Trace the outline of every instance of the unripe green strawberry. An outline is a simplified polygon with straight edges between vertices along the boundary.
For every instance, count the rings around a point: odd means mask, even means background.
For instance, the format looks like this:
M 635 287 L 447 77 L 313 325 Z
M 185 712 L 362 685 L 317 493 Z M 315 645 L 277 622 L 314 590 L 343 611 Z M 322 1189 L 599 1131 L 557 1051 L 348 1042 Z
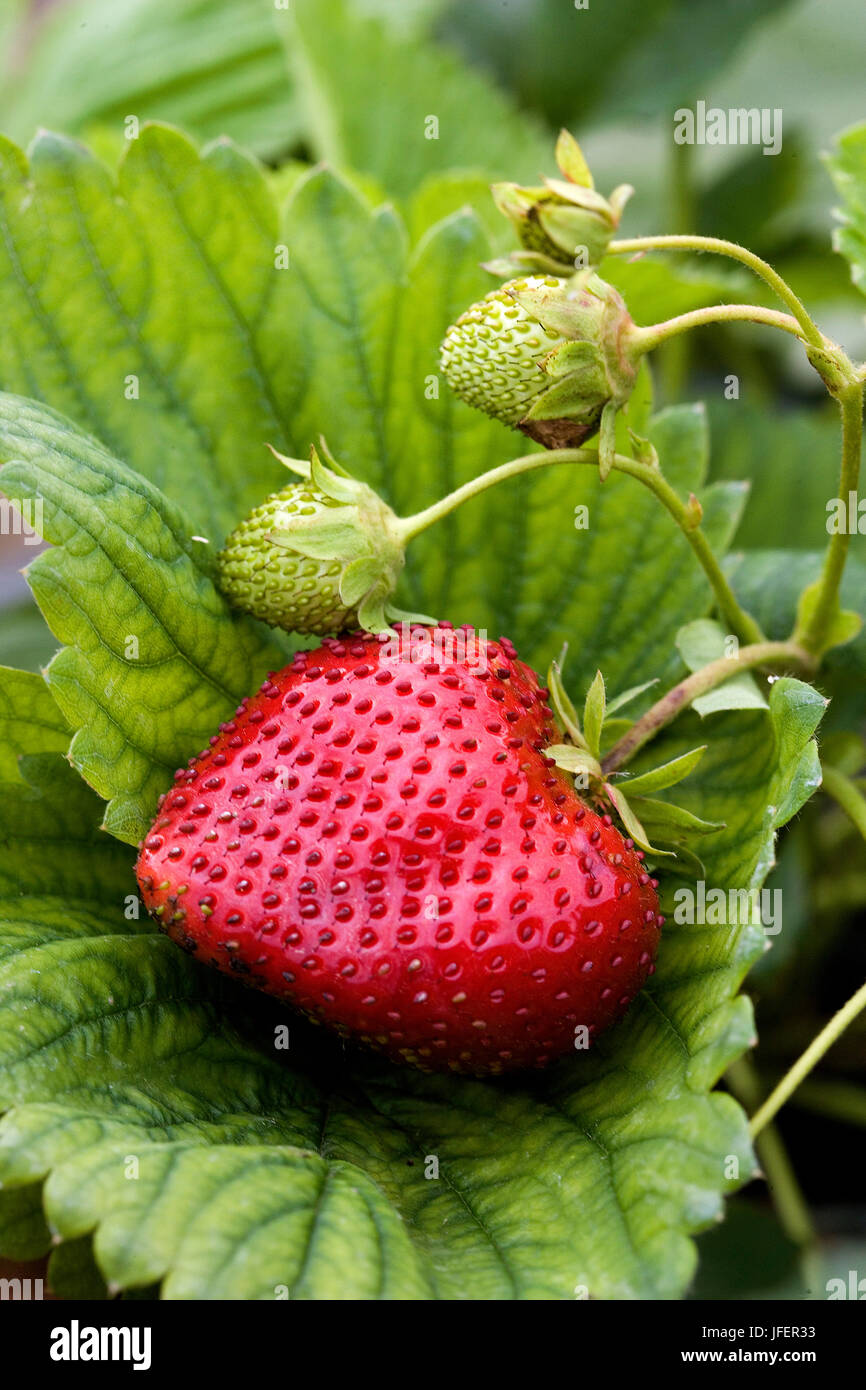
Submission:
M 575 268 L 588 268 L 598 265 L 606 253 L 609 242 L 619 224 L 624 207 L 633 190 L 627 185 L 619 186 L 607 200 L 595 190 L 593 180 L 577 141 L 564 129 L 557 142 L 556 157 L 563 179 L 546 179 L 543 186 L 523 187 L 512 182 L 493 185 L 493 197 L 499 210 L 512 221 L 524 251 L 516 253 L 494 267 L 512 275 L 517 268 L 547 270 L 569 273 Z
M 404 564 L 404 543 L 395 514 L 371 488 L 347 476 L 331 459 L 332 467 L 325 466 L 314 449 L 310 464 L 276 455 L 286 466 L 302 476 L 259 505 L 230 535 L 217 559 L 221 588 L 232 605 L 269 624 L 293 632 L 326 635 L 359 625 L 372 632 L 387 630 L 389 619 L 410 617 L 389 602 Z
M 640 353 L 635 327 L 618 292 L 589 271 L 566 279 L 549 275 L 513 280 L 469 308 L 448 331 L 441 349 L 441 367 L 452 389 L 469 404 L 514 427 L 548 447 L 576 447 L 602 427 L 601 453 L 605 470 L 612 455 L 615 412 L 627 402 L 635 381 Z
M 514 295 L 515 290 L 557 286 L 560 282 L 552 277 L 530 277 L 523 280 L 516 280 L 490 293 L 463 313 L 448 331 L 441 348 L 441 365 L 449 386 L 468 404 L 516 428 L 536 399 L 550 385 L 540 365 L 547 355 L 567 341 L 564 336 L 544 326 L 524 309 Z
M 304 521 L 339 509 L 341 505 L 300 482 L 288 485 L 256 508 L 233 532 L 219 558 L 222 588 L 234 605 L 272 625 L 290 630 L 327 634 L 354 623 L 354 610 L 340 598 L 339 586 L 343 566 L 339 560 L 311 558 L 274 541 L 274 534 L 289 530 L 293 520 Z

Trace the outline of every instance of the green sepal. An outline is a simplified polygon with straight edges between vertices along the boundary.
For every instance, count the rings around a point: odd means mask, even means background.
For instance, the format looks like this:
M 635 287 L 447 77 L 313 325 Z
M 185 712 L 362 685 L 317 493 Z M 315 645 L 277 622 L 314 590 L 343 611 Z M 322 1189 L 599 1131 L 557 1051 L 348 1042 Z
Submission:
M 482 262 L 480 267 L 498 278 L 509 280 L 518 276 L 542 273 L 555 275 L 564 279 L 573 273 L 574 267 L 570 262 L 564 262 L 538 252 L 533 252 L 526 250 L 517 250 L 506 255 Z
M 608 702 L 606 708 L 606 720 L 609 720 L 609 716 L 625 706 L 640 695 L 658 683 L 658 677 L 628 689 Z M 633 721 L 626 721 L 630 724 Z
M 635 776 L 619 784 L 630 796 L 636 792 L 640 795 L 668 788 L 685 779 L 696 767 L 706 751 L 707 745 L 702 745 L 650 771 Z
M 565 689 L 561 673 L 567 651 L 567 645 L 564 645 L 558 659 L 553 660 L 548 668 L 547 681 L 552 709 L 566 733 L 575 745 L 587 751 L 588 747 L 581 731 L 579 719 L 576 709 Z
M 701 836 L 714 833 L 724 828 L 724 822 L 714 822 L 703 820 L 684 808 L 665 801 L 639 796 L 633 796 L 629 793 L 634 809 L 651 832 L 652 830 L 671 832 L 666 836 L 671 842 L 678 843 L 681 837 L 696 835 Z
M 613 806 L 629 836 L 639 848 L 657 855 L 661 855 L 665 857 L 674 857 L 674 852 L 660 849 L 650 843 L 646 830 L 621 790 L 609 783 L 604 783 L 604 790 L 605 794 Z
M 311 475 L 311 464 L 308 460 L 295 459 L 282 454 L 272 444 L 268 443 L 265 446 L 277 461 L 290 470 L 305 479 L 309 480 Z
M 545 756 L 551 758 L 557 767 L 572 774 L 585 774 L 592 779 L 599 779 L 602 774 L 600 763 L 586 749 L 569 744 L 555 744 L 549 746 L 544 750 Z
M 291 529 L 276 528 L 267 533 L 266 539 L 274 544 L 312 559 L 358 559 L 359 536 L 355 509 L 347 507 L 329 510 L 327 522 L 318 517 L 310 518 L 309 524 L 303 519 L 294 520 Z
M 352 476 L 348 470 L 340 464 L 333 454 L 328 445 L 324 435 L 320 435 L 318 442 L 318 452 L 327 464 L 328 468 L 339 478 L 352 479 Z M 315 448 L 310 453 L 315 454 Z
M 560 129 L 555 148 L 555 158 L 558 167 L 571 183 L 584 188 L 594 189 L 594 180 L 581 148 L 576 138 L 565 128 Z
M 607 403 L 602 411 L 600 420 L 598 453 L 599 463 L 598 470 L 601 483 L 606 480 L 614 465 L 616 452 L 616 418 L 618 407 L 617 403 L 611 400 Z
M 349 607 L 356 607 L 375 584 L 381 573 L 380 565 L 376 557 L 362 556 L 350 562 L 343 571 L 340 581 L 339 590 L 341 600 Z
M 405 610 L 388 602 L 385 606 L 385 614 L 390 624 L 404 623 L 428 626 L 437 626 L 439 619 L 426 614 Z
M 595 373 L 595 381 L 591 379 L 589 371 L 584 377 L 574 374 L 557 381 L 538 395 L 523 418 L 530 420 L 560 419 L 566 417 L 577 420 L 597 418 L 599 411 L 598 396 L 604 393 L 604 376 L 598 363 Z
M 604 679 L 600 670 L 596 674 L 587 693 L 584 709 L 583 727 L 586 744 L 589 750 L 597 760 L 600 756 L 601 734 L 605 716 L 606 702 Z
M 384 633 L 388 631 L 390 627 L 385 610 L 385 596 L 380 587 L 376 587 L 361 602 L 357 608 L 359 626 L 366 631 L 376 634 Z
M 544 178 L 544 185 L 547 190 L 555 194 L 563 201 L 542 203 L 538 209 L 538 217 L 543 226 L 547 219 L 558 214 L 560 218 L 566 218 L 577 210 L 593 213 L 604 219 L 608 215 L 609 201 L 593 188 L 587 187 L 578 188 L 562 180 L 551 178 Z M 567 228 L 568 223 L 560 224 Z
M 539 363 L 544 373 L 556 380 L 578 376 L 586 381 L 593 375 L 598 375 L 602 368 L 601 358 L 598 348 L 592 343 L 581 341 L 566 341 L 558 345 L 542 358 Z

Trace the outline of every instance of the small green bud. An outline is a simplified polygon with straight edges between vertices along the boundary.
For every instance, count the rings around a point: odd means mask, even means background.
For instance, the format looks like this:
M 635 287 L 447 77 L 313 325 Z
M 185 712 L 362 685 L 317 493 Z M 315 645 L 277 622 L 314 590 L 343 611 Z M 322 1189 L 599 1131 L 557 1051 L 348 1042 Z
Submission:
M 371 632 L 387 631 L 390 619 L 430 622 L 425 615 L 406 614 L 389 603 L 405 561 L 404 545 L 393 510 L 369 487 L 349 477 L 333 460 L 328 468 L 313 449 L 310 464 L 272 453 L 301 478 L 266 499 L 231 533 L 217 559 L 221 589 L 234 606 L 271 625 L 293 632 L 325 635 L 360 626 Z
M 556 157 L 563 179 L 545 179 L 543 186 L 525 187 L 512 183 L 493 184 L 492 194 L 497 207 L 514 225 L 523 250 L 489 266 L 497 273 L 514 274 L 515 270 L 548 270 L 561 275 L 597 266 L 606 254 L 608 245 L 619 225 L 624 207 L 633 190 L 629 185 L 620 185 L 607 200 L 595 190 L 592 178 L 577 141 L 564 129 L 557 142 Z

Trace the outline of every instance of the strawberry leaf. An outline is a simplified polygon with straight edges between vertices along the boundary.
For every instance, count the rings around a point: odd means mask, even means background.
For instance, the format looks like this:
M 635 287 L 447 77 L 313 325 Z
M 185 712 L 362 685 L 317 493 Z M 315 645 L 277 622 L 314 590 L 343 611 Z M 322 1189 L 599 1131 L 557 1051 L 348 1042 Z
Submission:
M 45 752 L 65 752 L 69 745 L 70 731 L 44 680 L 35 674 L 0 666 L 0 780 L 11 781 L 16 774 L 18 760 L 21 755 Z
M 424 178 L 445 169 L 483 169 L 492 175 L 536 179 L 542 168 L 554 172 L 548 140 L 489 83 L 447 50 L 411 43 L 393 26 L 391 6 L 386 15 L 368 16 L 346 0 L 296 0 L 278 14 L 301 101 L 302 118 L 318 158 L 374 174 L 392 195 L 406 195 Z M 383 112 L 400 111 L 400 120 L 382 119 Z
M 16 397 L 0 396 L 0 458 L 11 461 L 0 472 L 3 488 L 11 495 L 41 499 L 45 537 L 54 544 L 29 565 L 28 578 L 41 609 L 58 639 L 67 643 L 47 667 L 47 681 L 61 712 L 76 733 L 69 750 L 73 763 L 108 803 L 104 827 L 130 843 L 139 840 L 153 817 L 156 799 L 195 743 L 201 745 L 269 667 L 283 665 L 284 655 L 250 623 L 233 615 L 211 581 L 208 548 L 190 539 L 190 524 L 157 490 L 52 411 Z
M 752 1035 L 750 1007 L 736 992 L 764 937 L 754 923 L 678 924 L 670 878 L 661 884 L 668 915 L 656 977 L 618 1027 L 541 1078 L 485 1083 L 398 1069 L 357 1053 L 183 955 L 141 916 L 129 848 L 98 830 L 105 807 L 59 755 L 55 724 L 22 740 L 15 714 L 1 723 L 9 741 L 0 804 L 0 1103 L 9 1109 L 0 1138 L 1 1214 L 48 1242 L 28 1213 L 41 1182 L 52 1235 L 69 1244 L 64 1288 L 94 1287 L 94 1264 L 110 1289 L 160 1286 L 167 1297 L 549 1298 L 677 1296 L 695 1268 L 691 1234 L 719 1217 L 722 1197 L 753 1171 L 745 1118 L 731 1097 L 709 1092 Z M 0 385 L 48 404 L 6 399 L 0 423 L 7 489 L 42 500 L 53 549 L 31 566 L 31 580 L 64 648 L 48 672 L 48 690 L 75 732 L 70 756 L 109 803 L 106 825 L 135 839 L 177 764 L 192 755 L 281 650 L 228 613 L 212 586 L 204 534 L 214 543 L 283 478 L 265 443 L 302 458 L 323 431 L 338 458 L 407 514 L 527 447 L 525 440 L 458 403 L 439 380 L 438 347 L 447 325 L 490 284 L 478 266 L 491 249 L 480 219 L 460 212 L 409 236 L 395 211 L 372 208 L 357 186 L 324 169 L 299 177 L 281 211 L 272 180 L 225 141 L 200 153 L 177 132 L 151 126 L 131 146 L 116 177 L 70 141 L 41 136 L 28 163 L 9 145 L 0 149 Z M 563 466 L 517 480 L 472 502 L 411 545 L 405 588 L 414 607 L 509 634 L 538 670 L 570 639 L 582 688 L 599 668 L 613 690 L 680 673 L 674 634 L 710 610 L 711 596 L 684 538 L 653 497 L 629 477 Z M 707 882 L 725 891 L 760 885 L 772 860 L 775 831 L 818 785 L 812 734 L 825 702 L 805 685 L 778 681 L 767 708 L 684 716 L 635 770 L 679 758 L 704 741 L 708 751 L 678 796 L 692 816 L 725 824 L 703 840 Z M 744 497 L 738 483 L 706 488 L 706 431 L 702 411 L 680 407 L 647 420 L 635 420 L 679 495 L 699 494 L 711 543 L 725 551 Z M 368 126 L 356 135 L 368 167 L 392 177 L 394 145 L 378 154 Z

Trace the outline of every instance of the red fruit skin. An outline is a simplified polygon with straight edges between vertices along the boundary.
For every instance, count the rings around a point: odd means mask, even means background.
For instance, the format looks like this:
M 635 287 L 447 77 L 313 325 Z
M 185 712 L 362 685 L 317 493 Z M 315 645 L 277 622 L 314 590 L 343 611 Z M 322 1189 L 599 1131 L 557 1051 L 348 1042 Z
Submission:
M 331 639 L 268 678 L 199 756 L 178 772 L 139 855 L 138 878 L 146 905 L 176 942 L 202 960 L 294 1005 L 311 1018 L 421 1068 L 482 1074 L 541 1065 L 592 1040 L 623 1013 L 652 970 L 661 927 L 656 889 L 629 840 L 577 796 L 569 780 L 542 752 L 556 736 L 546 692 L 506 639 L 479 645 L 471 659 L 410 660 L 405 648 L 396 656 L 369 634 Z M 436 629 L 412 628 L 412 641 L 437 639 Z M 462 636 L 441 624 L 439 643 Z

